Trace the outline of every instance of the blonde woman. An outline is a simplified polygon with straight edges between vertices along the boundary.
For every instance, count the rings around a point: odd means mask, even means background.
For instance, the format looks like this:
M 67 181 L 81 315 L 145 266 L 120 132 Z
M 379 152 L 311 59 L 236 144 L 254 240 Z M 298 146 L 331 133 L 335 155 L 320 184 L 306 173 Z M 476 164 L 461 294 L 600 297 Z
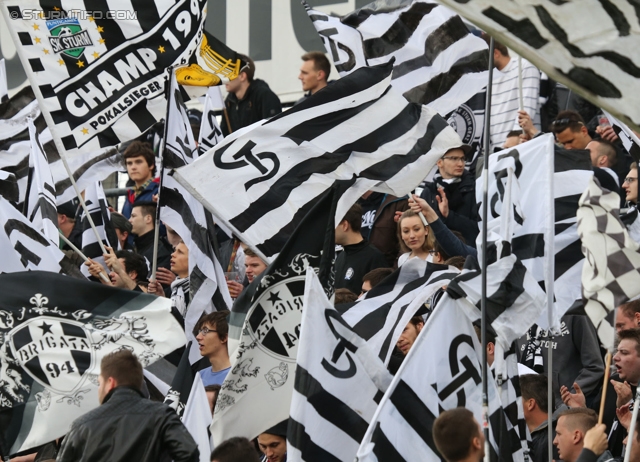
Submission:
M 412 258 L 418 258 L 430 262 L 432 261 L 431 254 L 435 245 L 435 238 L 429 226 L 425 226 L 417 213 L 410 209 L 403 212 L 398 222 L 398 236 L 401 248 L 404 253 L 398 258 L 398 266 L 400 266 Z

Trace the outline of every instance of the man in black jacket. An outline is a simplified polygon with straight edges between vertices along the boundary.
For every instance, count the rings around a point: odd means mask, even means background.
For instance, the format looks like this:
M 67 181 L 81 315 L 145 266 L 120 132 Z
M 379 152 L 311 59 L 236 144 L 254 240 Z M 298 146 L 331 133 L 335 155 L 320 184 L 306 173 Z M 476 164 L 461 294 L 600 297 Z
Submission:
M 222 133 L 226 136 L 233 132 L 266 118 L 272 117 L 282 112 L 281 102 L 277 96 L 269 87 L 267 83 L 259 79 L 254 79 L 255 69 L 255 64 L 248 56 L 240 55 L 247 64 L 241 69 L 239 76 L 225 85 L 226 89 L 229 93 L 225 101 L 226 113 L 222 119 L 221 128 Z
M 155 462 L 167 455 L 177 462 L 199 462 L 199 452 L 196 444 L 174 410 L 164 404 L 151 401 L 143 398 L 140 389 L 143 379 L 142 366 L 136 357 L 128 350 L 123 349 L 104 357 L 101 363 L 98 394 L 100 406 L 74 421 L 69 432 L 64 439 L 57 460 L 63 462 L 121 462 Z
M 471 148 L 467 145 L 463 145 L 457 148 L 451 149 L 437 162 L 438 170 L 434 177 L 433 181 L 426 184 L 421 196 L 438 214 L 446 226 L 451 230 L 460 232 L 468 245 L 475 247 L 475 240 L 478 233 L 477 204 L 475 196 L 475 177 L 465 169 L 466 154 Z

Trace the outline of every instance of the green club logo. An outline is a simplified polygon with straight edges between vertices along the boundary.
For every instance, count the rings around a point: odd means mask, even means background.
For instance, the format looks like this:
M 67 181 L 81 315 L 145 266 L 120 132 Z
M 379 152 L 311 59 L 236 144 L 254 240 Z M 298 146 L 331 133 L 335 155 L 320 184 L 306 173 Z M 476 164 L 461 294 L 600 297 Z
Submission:
M 78 59 L 84 53 L 85 47 L 92 46 L 93 44 L 87 31 L 83 30 L 79 22 L 76 18 L 59 19 L 46 21 L 47 26 L 51 35 L 49 40 L 54 53 L 62 53 L 72 58 Z

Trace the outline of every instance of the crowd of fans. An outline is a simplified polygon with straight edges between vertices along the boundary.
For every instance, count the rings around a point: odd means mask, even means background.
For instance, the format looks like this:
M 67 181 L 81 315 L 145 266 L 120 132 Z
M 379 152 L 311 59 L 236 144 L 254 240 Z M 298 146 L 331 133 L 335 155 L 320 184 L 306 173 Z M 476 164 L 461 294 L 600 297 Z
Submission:
M 626 439 L 636 439 L 631 460 L 640 460 L 640 435 L 626 435 L 631 419 L 631 405 L 640 376 L 640 301 L 632 301 L 618 308 L 616 326 L 619 342 L 604 408 L 604 425 L 597 425 L 604 371 L 603 353 L 593 326 L 585 316 L 566 315 L 562 320 L 562 335 L 545 343 L 532 331 L 517 343 L 524 363 L 531 347 L 541 349 L 540 360 L 527 363 L 533 373 L 520 376 L 524 414 L 531 437 L 530 456 L 534 462 L 548 461 L 548 401 L 553 400 L 554 459 L 572 462 L 621 457 Z M 478 215 L 475 191 L 476 157 L 470 146 L 461 145 L 439 158 L 434 176 L 427 179 L 420 194 L 399 197 L 368 190 L 336 226 L 336 304 L 355 302 L 395 270 L 413 259 L 461 268 L 467 256 L 477 256 Z M 491 141 L 494 151 L 515 146 L 545 132 L 553 132 L 559 148 L 580 150 L 591 159 L 595 176 L 603 186 L 620 194 L 620 204 L 629 210 L 622 217 L 635 240 L 640 241 L 640 225 L 637 219 L 637 167 L 600 110 L 551 81 L 524 59 L 520 67 L 507 48 L 497 43 L 494 56 L 499 78 L 494 79 L 491 124 Z M 40 449 L 39 453 L 11 460 L 52 460 L 73 461 L 124 460 L 157 461 L 166 453 L 175 461 L 199 460 L 197 447 L 175 413 L 164 405 L 147 400 L 140 362 L 125 350 L 103 359 L 100 377 L 100 407 L 76 421 L 64 439 Z M 148 144 L 136 140 L 125 150 L 124 159 L 131 186 L 120 214 L 114 210 L 110 216 L 118 238 L 118 250 L 108 247 L 104 259 L 109 271 L 107 281 L 99 276 L 106 268 L 91 259 L 86 264 L 95 282 L 171 298 L 173 305 L 183 316 L 189 304 L 189 249 L 169 226 L 160 230 L 156 279 L 149 282 L 149 263 L 153 257 L 158 185 L 154 152 Z M 229 83 L 221 129 L 225 135 L 255 122 L 282 112 L 280 101 L 265 82 L 255 78 L 255 66 L 249 57 L 243 57 L 248 64 L 237 79 Z M 214 414 L 217 393 L 231 367 L 228 351 L 228 311 L 218 311 L 202 316 L 195 329 L 200 354 L 211 364 L 199 372 Z M 432 436 L 447 461 L 479 460 L 485 451 L 482 431 L 470 412 L 463 408 L 443 412 L 434 424 Z M 219 462 L 267 460 L 277 462 L 286 461 L 286 421 L 261 433 L 254 442 L 237 437 L 217 444 L 210 460 Z M 268 265 L 234 236 L 219 241 L 221 264 L 229 276 L 226 286 L 235 300 Z M 329 84 L 330 64 L 323 52 L 303 54 L 299 76 L 306 99 Z M 389 369 L 394 372 L 412 347 L 429 313 L 415 315 L 399 337 Z M 79 247 L 81 234 L 76 203 L 70 202 L 57 208 L 60 232 Z M 524 73 L 524 110 L 519 107 L 518 68 Z M 495 339 L 489 333 L 486 347 L 491 364 Z M 547 348 L 553 348 L 553 369 L 547 369 Z M 552 381 L 554 396 L 548 396 L 548 380 Z M 553 89 L 541 96 L 541 87 Z M 61 248 L 72 254 L 63 242 Z

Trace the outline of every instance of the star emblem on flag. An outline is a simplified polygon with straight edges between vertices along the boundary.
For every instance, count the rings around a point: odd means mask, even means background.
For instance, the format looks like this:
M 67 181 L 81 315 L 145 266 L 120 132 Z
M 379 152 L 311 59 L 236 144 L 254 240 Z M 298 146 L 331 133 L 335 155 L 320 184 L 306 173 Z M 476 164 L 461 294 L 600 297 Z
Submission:
M 52 324 L 47 324 L 44 320 L 43 323 L 39 326 L 38 326 L 41 330 L 42 328 L 42 334 L 44 335 L 48 333 L 52 334 L 53 333 L 51 330 Z
M 165 48 L 163 46 L 159 46 L 158 49 L 160 53 L 164 53 L 165 52 Z
M 33 24 L 32 26 L 34 30 L 39 30 L 39 25 L 37 24 Z
M 84 66 L 84 62 L 82 60 L 78 60 L 77 63 L 76 63 L 79 68 L 83 68 Z
M 87 135 L 89 132 L 89 130 L 85 127 L 84 126 L 81 130 L 84 135 Z
M 282 300 L 279 296 L 279 292 L 273 292 L 269 294 L 268 302 L 269 301 L 273 304 L 271 305 L 275 305 L 275 303 Z
M 41 43 L 41 39 L 39 37 L 35 37 L 35 39 L 34 40 L 36 44 L 37 44 Z

